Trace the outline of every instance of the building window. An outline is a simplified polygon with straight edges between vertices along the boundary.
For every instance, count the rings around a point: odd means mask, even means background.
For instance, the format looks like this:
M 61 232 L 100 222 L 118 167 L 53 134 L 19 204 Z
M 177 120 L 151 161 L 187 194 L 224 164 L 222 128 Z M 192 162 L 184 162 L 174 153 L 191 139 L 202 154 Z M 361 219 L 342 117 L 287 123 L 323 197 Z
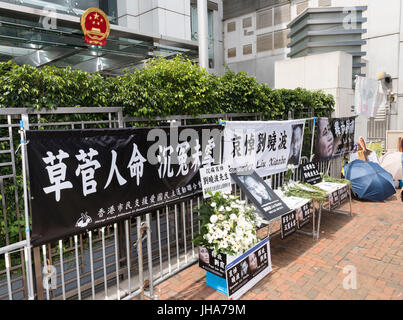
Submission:
M 291 20 L 291 12 L 290 5 L 288 4 L 286 5 L 285 5 L 274 8 L 274 25 L 289 23 Z
M 232 32 L 236 30 L 236 22 L 235 21 L 227 23 L 227 30 L 228 34 L 230 32 Z
M 243 55 L 247 55 L 252 54 L 252 44 L 247 44 L 249 45 L 244 45 L 243 48 Z
M 243 28 L 247 28 L 252 27 L 252 17 L 247 17 L 249 18 L 244 18 L 243 21 Z
M 287 28 L 286 30 L 278 31 L 274 32 L 274 49 L 279 49 L 286 48 L 289 42 L 289 38 L 287 38 L 289 31 Z
M 213 23 L 214 15 L 214 11 L 209 9 L 208 10 L 208 52 L 209 68 L 212 69 L 214 68 L 214 27 Z M 191 4 L 191 39 L 194 41 L 198 41 L 198 20 L 197 7 L 195 4 Z
M 82 0 L 78 1 L 56 0 L 32 0 L 26 1 L 18 0 L 20 1 L 12 0 L 1 0 L 0 2 L 4 2 L 21 5 L 37 9 L 42 9 L 49 8 L 54 9 L 56 13 L 60 13 L 80 17 L 87 8 L 94 7 L 98 8 L 105 12 L 111 24 L 117 24 L 117 0 Z
M 227 50 L 229 51 L 228 52 L 227 54 L 228 58 L 232 58 L 236 57 L 236 48 L 231 48 Z
M 263 12 L 258 12 L 256 16 L 256 29 L 261 29 L 265 28 L 270 27 L 273 25 L 272 10 L 271 8 L 270 10 L 262 11 Z
M 269 51 L 273 49 L 273 37 L 272 33 L 265 33 L 267 34 L 258 35 L 256 45 L 257 43 L 256 50 L 258 52 L 260 52 Z

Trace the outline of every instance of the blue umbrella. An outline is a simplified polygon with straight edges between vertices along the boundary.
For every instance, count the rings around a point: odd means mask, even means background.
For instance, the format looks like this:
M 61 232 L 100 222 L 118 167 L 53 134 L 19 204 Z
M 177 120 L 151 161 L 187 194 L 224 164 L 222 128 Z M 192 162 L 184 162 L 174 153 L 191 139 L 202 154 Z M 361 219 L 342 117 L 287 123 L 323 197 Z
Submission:
M 349 163 L 344 166 L 345 174 L 346 178 L 352 182 L 352 190 L 357 193 L 360 198 L 377 201 L 383 201 L 388 198 L 396 192 L 392 175 L 381 167 L 378 163 L 359 160 L 354 160 L 353 162 Z

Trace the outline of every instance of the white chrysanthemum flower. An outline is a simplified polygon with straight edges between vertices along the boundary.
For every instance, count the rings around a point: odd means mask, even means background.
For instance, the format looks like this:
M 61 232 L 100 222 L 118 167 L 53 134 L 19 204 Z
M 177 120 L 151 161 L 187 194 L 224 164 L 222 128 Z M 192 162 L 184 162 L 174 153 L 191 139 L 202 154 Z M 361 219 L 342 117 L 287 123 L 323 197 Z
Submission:
M 212 202 L 211 205 L 211 207 L 215 208 L 217 205 L 215 202 Z
M 218 219 L 217 215 L 212 215 L 210 218 L 210 222 L 213 224 L 215 224 L 216 223 Z

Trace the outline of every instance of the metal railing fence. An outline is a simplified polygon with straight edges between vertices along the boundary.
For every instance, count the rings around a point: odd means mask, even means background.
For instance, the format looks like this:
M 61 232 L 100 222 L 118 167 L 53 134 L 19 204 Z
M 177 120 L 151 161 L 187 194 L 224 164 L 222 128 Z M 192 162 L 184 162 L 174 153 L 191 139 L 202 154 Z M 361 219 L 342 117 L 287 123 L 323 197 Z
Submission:
M 34 290 L 36 299 L 127 299 L 146 294 L 151 297 L 159 296 L 153 289 L 157 284 L 197 261 L 197 249 L 191 241 L 200 229 L 197 211 L 203 200 L 201 196 L 196 196 L 176 202 L 138 217 L 133 217 L 109 226 L 50 243 L 32 249 L 33 261 L 28 261 L 23 214 L 21 155 L 18 151 L 20 142 L 17 137 L 20 119 L 24 124 L 24 128 L 33 130 L 108 128 L 169 125 L 175 121 L 178 125 L 217 123 L 219 119 L 230 120 L 265 120 L 261 114 L 223 114 L 192 116 L 179 116 L 161 117 L 150 120 L 123 116 L 123 111 L 121 107 L 95 108 L 60 108 L 56 110 L 35 111 L 24 108 L 0 109 L 0 184 L 2 215 L 0 227 L 0 299 L 29 299 L 29 282 L 27 278 L 27 265 L 32 264 L 34 272 Z M 284 180 L 284 172 L 270 176 L 272 188 L 280 188 Z M 335 176 L 340 176 L 335 161 L 330 167 L 330 173 Z M 329 166 L 328 162 L 320 164 L 320 171 L 325 172 Z M 302 172 L 297 168 L 294 179 L 301 178 Z M 310 118 L 306 124 L 312 130 L 313 124 Z M 234 185 L 234 193 L 244 196 Z M 312 111 L 306 111 L 306 117 L 312 116 Z

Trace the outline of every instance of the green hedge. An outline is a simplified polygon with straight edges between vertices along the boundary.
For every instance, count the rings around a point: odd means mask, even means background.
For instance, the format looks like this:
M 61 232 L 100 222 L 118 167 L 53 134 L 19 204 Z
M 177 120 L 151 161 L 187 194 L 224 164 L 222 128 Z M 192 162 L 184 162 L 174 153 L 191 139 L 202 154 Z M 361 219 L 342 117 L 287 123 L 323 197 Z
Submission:
M 210 74 L 199 68 L 196 62 L 178 56 L 172 59 L 157 58 L 149 60 L 141 70 L 136 69 L 114 78 L 104 77 L 98 73 L 91 74 L 80 70 L 47 66 L 40 69 L 27 65 L 19 66 L 10 62 L 0 64 L 0 107 L 25 107 L 37 109 L 55 109 L 60 107 L 101 106 L 123 106 L 125 116 L 151 117 L 184 114 L 190 115 L 240 112 L 244 113 L 255 112 L 264 114 L 267 119 L 281 119 L 287 116 L 289 111 L 293 111 L 295 116 L 304 109 L 313 108 L 316 116 L 329 115 L 335 106 L 333 97 L 320 91 L 313 92 L 299 88 L 295 90 L 271 89 L 265 84 L 259 84 L 256 79 L 243 72 L 236 73 L 228 69 L 221 77 Z

